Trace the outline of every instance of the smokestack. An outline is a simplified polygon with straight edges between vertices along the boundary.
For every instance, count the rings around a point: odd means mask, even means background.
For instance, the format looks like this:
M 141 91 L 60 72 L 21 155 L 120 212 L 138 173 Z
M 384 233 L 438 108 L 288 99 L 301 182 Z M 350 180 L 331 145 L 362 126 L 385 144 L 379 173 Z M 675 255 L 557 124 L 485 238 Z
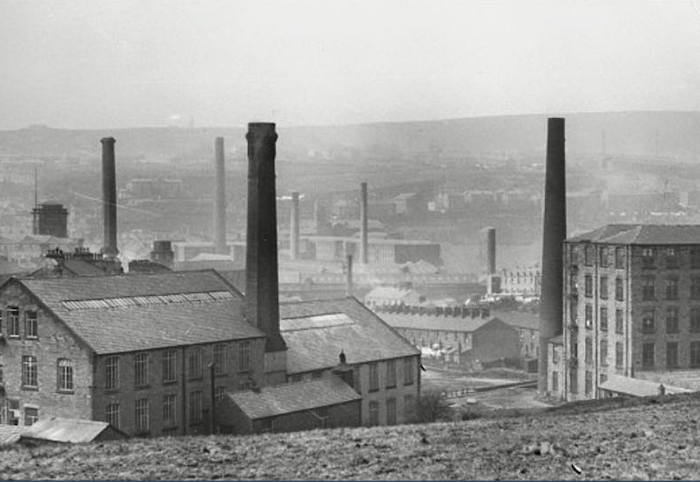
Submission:
M 116 180 L 115 165 L 115 140 L 112 136 L 101 139 L 102 147 L 102 176 L 103 198 L 103 247 L 101 251 L 105 258 L 112 259 L 116 258 L 119 252 L 117 248 Z
M 368 264 L 368 204 L 367 183 L 362 181 L 361 186 L 361 198 L 360 207 L 361 229 L 360 233 L 361 237 L 360 248 L 360 263 L 364 264 Z
M 216 179 L 214 209 L 214 242 L 217 254 L 228 254 L 226 239 L 226 205 L 225 182 L 224 137 L 217 137 L 215 140 L 215 175 Z
M 353 255 L 348 253 L 347 258 L 347 269 L 346 292 L 346 296 L 353 296 L 353 271 L 352 273 L 353 265 Z
M 485 251 L 486 269 L 486 275 L 492 275 L 496 273 L 496 232 L 495 228 L 491 227 L 487 227 L 483 229 Z
M 265 353 L 265 367 L 266 377 L 274 371 L 286 378 L 286 345 L 280 333 L 277 243 L 275 170 L 276 143 L 277 137 L 274 123 L 249 123 L 247 136 L 249 165 L 248 174 L 248 200 L 246 262 L 246 318 L 266 334 Z
M 327 219 L 326 210 L 324 202 L 321 198 L 316 198 L 314 202 L 314 214 L 315 226 L 316 234 L 321 235 L 328 234 L 327 229 Z
M 293 192 L 292 195 L 291 218 L 290 223 L 290 258 L 293 260 L 297 260 L 299 256 L 299 192 Z
M 563 243 L 566 237 L 566 198 L 565 175 L 565 118 L 548 118 L 548 125 L 543 236 L 541 294 L 539 328 L 540 336 L 539 370 L 538 391 L 544 394 L 548 389 L 547 341 L 563 332 Z

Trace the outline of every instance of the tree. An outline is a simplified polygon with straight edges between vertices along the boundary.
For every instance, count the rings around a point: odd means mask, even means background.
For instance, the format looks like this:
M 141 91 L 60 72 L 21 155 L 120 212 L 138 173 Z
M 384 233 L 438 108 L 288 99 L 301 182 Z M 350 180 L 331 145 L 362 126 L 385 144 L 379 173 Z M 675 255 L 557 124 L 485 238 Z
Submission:
M 410 408 L 410 419 L 415 422 L 420 423 L 430 423 L 442 420 L 446 421 L 450 420 L 450 409 L 445 394 L 439 391 L 431 390 L 422 393 Z

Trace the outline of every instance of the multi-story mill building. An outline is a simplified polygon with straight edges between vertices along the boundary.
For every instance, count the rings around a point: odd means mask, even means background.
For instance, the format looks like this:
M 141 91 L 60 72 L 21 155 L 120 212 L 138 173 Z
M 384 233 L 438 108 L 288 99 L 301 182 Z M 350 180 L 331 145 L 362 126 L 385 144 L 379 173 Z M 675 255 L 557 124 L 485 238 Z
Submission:
M 598 398 L 610 393 L 621 393 L 608 380 L 655 379 L 681 371 L 700 370 L 700 225 L 606 225 L 608 226 L 567 239 L 564 244 L 564 334 L 550 340 L 548 346 L 548 393 L 569 400 Z

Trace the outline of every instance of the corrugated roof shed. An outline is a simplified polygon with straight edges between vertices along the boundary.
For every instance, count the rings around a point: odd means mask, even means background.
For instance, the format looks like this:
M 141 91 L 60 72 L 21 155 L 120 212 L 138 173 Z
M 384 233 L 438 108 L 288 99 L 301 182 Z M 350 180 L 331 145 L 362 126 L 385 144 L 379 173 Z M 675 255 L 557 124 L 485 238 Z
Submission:
M 326 377 L 317 379 L 300 382 L 264 387 L 258 392 L 250 390 L 226 394 L 251 420 L 267 418 L 301 411 L 315 409 L 354 401 L 363 399 L 360 395 L 346 383 L 337 377 Z
M 67 443 L 87 443 L 93 441 L 108 429 L 119 431 L 105 422 L 88 420 L 51 417 L 40 419 L 31 426 L 26 428 L 21 434 L 21 438 Z M 127 434 L 122 434 L 125 439 Z
M 568 242 L 590 242 L 628 245 L 663 245 L 700 244 L 700 225 L 666 225 L 644 224 L 610 224 L 589 232 L 584 233 L 567 239 Z
M 419 350 L 412 345 L 360 302 L 353 297 L 343 299 L 310 301 L 280 305 L 281 325 L 282 335 L 288 347 L 287 358 L 288 374 L 300 373 L 335 367 L 338 363 L 338 357 L 341 351 L 345 352 L 348 364 L 357 364 L 380 360 L 411 356 L 420 354 Z M 338 321 L 329 322 L 323 317 L 314 322 L 311 318 L 340 313 L 344 315 L 342 324 Z
M 455 332 L 463 332 L 470 333 L 475 331 L 496 318 L 492 316 L 487 318 L 475 317 L 476 318 L 467 317 L 465 318 L 441 315 L 394 313 L 380 313 L 386 323 L 395 328 L 422 330 L 435 330 Z

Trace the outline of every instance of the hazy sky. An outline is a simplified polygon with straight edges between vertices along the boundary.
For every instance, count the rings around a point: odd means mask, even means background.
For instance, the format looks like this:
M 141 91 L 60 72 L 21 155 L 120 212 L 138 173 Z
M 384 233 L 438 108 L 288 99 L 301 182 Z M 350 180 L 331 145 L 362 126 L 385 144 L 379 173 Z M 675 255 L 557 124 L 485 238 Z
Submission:
M 622 110 L 700 110 L 700 0 L 655 2 L 529 1 L 382 2 L 322 1 L 317 2 L 149 1 L 0 1 L 0 129 L 15 129 L 40 122 L 55 127 L 96 128 L 135 126 L 187 125 L 191 117 L 198 126 L 240 126 L 251 120 L 275 121 L 284 125 L 326 124 L 433 119 L 506 114 Z

